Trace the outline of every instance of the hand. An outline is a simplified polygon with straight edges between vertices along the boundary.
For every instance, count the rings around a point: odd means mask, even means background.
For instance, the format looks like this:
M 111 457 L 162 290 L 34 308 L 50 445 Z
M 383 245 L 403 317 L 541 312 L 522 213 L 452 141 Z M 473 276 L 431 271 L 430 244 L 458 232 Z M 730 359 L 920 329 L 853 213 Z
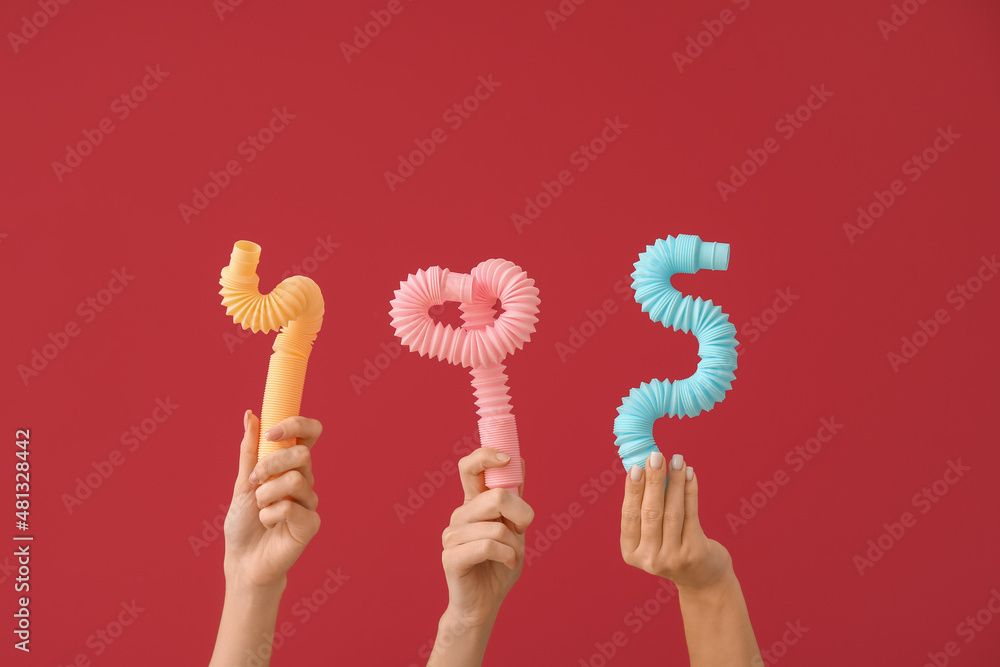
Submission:
M 698 519 L 698 481 L 693 468 L 687 467 L 681 455 L 675 455 L 670 462 L 669 470 L 662 454 L 655 451 L 647 460 L 646 470 L 634 465 L 627 476 L 621 526 L 621 551 L 625 562 L 652 574 L 672 580 L 681 589 L 686 588 L 690 590 L 707 588 L 726 580 L 733 572 L 731 556 L 722 544 L 705 536 Z
M 303 417 L 291 417 L 280 422 L 267 434 L 272 441 L 297 438 L 296 446 L 274 452 L 257 462 L 259 420 L 248 410 L 245 416 L 245 432 L 241 446 L 239 468 L 232 501 L 224 526 L 226 548 L 224 568 L 228 584 L 258 588 L 284 588 L 287 571 L 300 555 L 319 529 L 321 519 L 317 513 L 318 497 L 313 489 L 314 479 L 311 469 L 311 450 L 322 430 L 321 422 Z
M 526 530 L 534 516 L 533 510 L 521 497 L 503 489 L 486 490 L 484 474 L 485 468 L 498 468 L 507 465 L 509 457 L 495 449 L 482 447 L 460 460 L 458 468 L 465 495 L 464 503 L 452 513 L 450 524 L 442 534 L 443 551 L 442 559 L 449 591 L 449 604 L 445 616 L 459 626 L 475 628 L 491 625 L 503 600 L 519 577 L 523 568 Z M 523 496 L 523 482 L 519 490 Z

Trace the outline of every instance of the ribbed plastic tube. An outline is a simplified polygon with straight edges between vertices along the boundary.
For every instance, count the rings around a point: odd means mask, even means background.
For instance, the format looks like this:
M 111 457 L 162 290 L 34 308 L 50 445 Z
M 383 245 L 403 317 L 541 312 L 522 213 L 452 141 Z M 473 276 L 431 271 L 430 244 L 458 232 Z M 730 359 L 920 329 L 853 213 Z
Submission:
M 236 323 L 255 332 L 280 330 L 274 341 L 269 362 L 260 417 L 260 437 L 258 445 L 258 461 L 274 451 L 295 445 L 294 438 L 275 442 L 265 440 L 263 434 L 285 418 L 299 415 L 308 359 L 317 334 L 322 326 L 324 303 L 321 291 L 315 282 L 304 276 L 292 276 L 282 281 L 268 294 L 260 294 L 257 270 L 261 248 L 253 242 L 242 240 L 235 243 L 228 266 L 222 269 L 220 282 L 223 307 Z
M 437 267 L 420 270 L 401 283 L 390 304 L 392 324 L 401 342 L 413 351 L 471 369 L 473 387 L 476 400 L 481 445 L 503 451 L 511 457 L 510 463 L 499 469 L 487 469 L 485 475 L 488 488 L 504 488 L 516 494 L 523 477 L 515 419 L 510 401 L 503 358 L 524 346 L 534 331 L 540 301 L 533 279 L 511 262 L 499 258 L 481 262 L 470 274 L 461 274 Z M 459 302 L 463 323 L 460 329 L 433 321 L 428 310 L 446 301 Z M 503 311 L 498 317 L 493 307 L 499 298 Z
M 635 299 L 652 320 L 679 331 L 693 333 L 698 339 L 700 360 L 694 375 L 674 382 L 656 379 L 632 389 L 623 400 L 614 423 L 615 443 L 627 471 L 634 465 L 644 466 L 646 459 L 657 447 L 652 434 L 653 423 L 662 416 L 692 417 L 713 408 L 731 387 L 737 365 L 735 327 L 721 308 L 708 301 L 683 295 L 671 285 L 670 280 L 675 273 L 695 273 L 700 269 L 727 270 L 729 258 L 729 244 L 702 242 L 698 236 L 680 235 L 658 240 L 641 253 L 632 274 Z

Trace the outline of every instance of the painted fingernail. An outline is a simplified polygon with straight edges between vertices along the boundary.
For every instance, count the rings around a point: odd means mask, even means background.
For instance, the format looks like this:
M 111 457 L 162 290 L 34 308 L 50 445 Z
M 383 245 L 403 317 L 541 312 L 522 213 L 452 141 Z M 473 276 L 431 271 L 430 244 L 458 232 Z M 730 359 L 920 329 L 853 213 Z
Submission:
M 634 465 L 630 471 L 630 478 L 632 482 L 639 482 L 642 476 L 642 469 L 639 465 Z
M 686 479 L 688 480 L 692 480 L 694 475 L 694 472 L 693 467 L 689 466 L 686 471 Z
M 649 458 L 651 468 L 659 470 L 662 467 L 664 459 L 662 453 L 657 451 L 652 453 Z
M 249 476 L 249 480 L 250 484 L 257 484 L 258 480 L 257 479 L 256 472 L 254 469 Z
M 266 432 L 264 437 L 268 440 L 275 442 L 279 441 L 283 435 L 283 427 L 279 426 L 274 426 Z
M 683 456 L 678 454 L 674 454 L 672 458 L 671 463 L 671 468 L 674 470 L 680 470 L 683 466 Z

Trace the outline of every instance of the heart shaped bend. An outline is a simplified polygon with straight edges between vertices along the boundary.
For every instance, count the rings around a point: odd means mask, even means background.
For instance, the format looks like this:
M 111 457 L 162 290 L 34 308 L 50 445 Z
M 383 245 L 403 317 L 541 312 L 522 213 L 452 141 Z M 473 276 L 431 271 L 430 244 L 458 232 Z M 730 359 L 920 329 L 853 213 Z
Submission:
M 501 362 L 508 355 L 521 348 L 534 331 L 540 300 L 533 280 L 514 263 L 500 259 L 489 259 L 477 265 L 470 274 L 460 274 L 436 267 L 417 271 L 401 283 L 391 303 L 392 324 L 401 342 L 413 351 L 471 369 L 479 417 L 480 442 L 482 446 L 495 448 L 508 454 L 512 459 L 504 468 L 486 470 L 486 483 L 489 488 L 505 488 L 516 493 L 523 479 L 514 417 L 507 392 L 505 368 Z M 458 302 L 464 324 L 461 329 L 433 321 L 428 310 L 447 301 Z M 498 317 L 493 307 L 499 298 L 503 311 Z
M 511 262 L 499 258 L 481 262 L 470 274 L 459 274 L 437 267 L 419 270 L 400 285 L 391 304 L 392 325 L 402 343 L 420 354 L 468 367 L 481 367 L 500 362 L 507 355 L 521 348 L 535 330 L 539 301 L 537 288 L 527 274 Z M 461 329 L 433 321 L 428 311 L 430 307 L 443 304 L 447 301 L 459 302 L 465 324 Z M 493 307 L 498 298 L 504 311 L 496 319 Z

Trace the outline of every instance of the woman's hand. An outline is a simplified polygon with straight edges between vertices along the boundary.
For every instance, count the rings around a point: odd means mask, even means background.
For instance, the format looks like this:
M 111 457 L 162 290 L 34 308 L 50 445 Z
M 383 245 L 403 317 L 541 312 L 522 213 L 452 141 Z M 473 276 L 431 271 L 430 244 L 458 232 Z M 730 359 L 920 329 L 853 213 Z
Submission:
M 625 562 L 652 574 L 672 580 L 680 588 L 703 588 L 721 582 L 732 570 L 732 559 L 724 546 L 704 534 L 698 518 L 698 482 L 692 467 L 687 467 L 681 455 L 675 455 L 668 464 L 660 452 L 655 452 L 648 458 L 645 471 L 639 466 L 633 466 L 627 477 L 621 524 L 621 551 Z
M 313 487 L 310 450 L 323 430 L 319 421 L 295 416 L 278 423 L 266 436 L 271 441 L 298 438 L 296 446 L 275 452 L 257 462 L 259 421 L 249 409 L 244 416 L 244 434 L 240 449 L 239 470 L 224 528 L 226 548 L 224 566 L 226 581 L 226 596 L 210 667 L 233 667 L 247 664 L 248 656 L 254 656 L 260 666 L 268 665 L 279 605 L 287 580 L 286 573 L 318 531 L 320 520 L 316 510 L 318 499 Z
M 442 561 L 449 591 L 449 604 L 439 624 L 439 630 L 428 664 L 437 667 L 452 665 L 467 667 L 481 664 L 490 633 L 502 602 L 520 575 L 524 564 L 525 532 L 534 517 L 534 511 L 521 497 L 503 489 L 487 490 L 484 474 L 485 469 L 502 467 L 511 461 L 508 456 L 494 449 L 482 447 L 461 459 L 458 466 L 465 495 L 463 504 L 452 513 L 450 524 L 442 534 Z M 523 495 L 523 483 L 519 490 Z
M 621 526 L 621 550 L 625 562 L 657 576 L 673 580 L 677 587 L 691 667 L 744 667 L 763 664 L 756 642 L 742 590 L 735 574 L 729 552 L 717 541 L 707 538 L 698 520 L 698 480 L 692 468 L 687 467 L 681 455 L 673 455 L 668 468 L 662 453 L 655 452 L 648 457 L 646 469 L 634 465 L 627 476 Z
M 323 429 L 319 421 L 302 417 L 291 417 L 280 422 L 265 436 L 273 442 L 298 437 L 298 444 L 290 448 L 279 450 L 257 462 L 259 420 L 248 410 L 245 417 L 245 431 L 241 447 L 239 469 L 232 501 L 224 526 L 226 549 L 224 570 L 228 582 L 257 587 L 284 586 L 286 573 L 318 531 L 321 519 L 317 513 L 318 497 L 313 489 L 314 479 L 311 467 L 311 450 Z

